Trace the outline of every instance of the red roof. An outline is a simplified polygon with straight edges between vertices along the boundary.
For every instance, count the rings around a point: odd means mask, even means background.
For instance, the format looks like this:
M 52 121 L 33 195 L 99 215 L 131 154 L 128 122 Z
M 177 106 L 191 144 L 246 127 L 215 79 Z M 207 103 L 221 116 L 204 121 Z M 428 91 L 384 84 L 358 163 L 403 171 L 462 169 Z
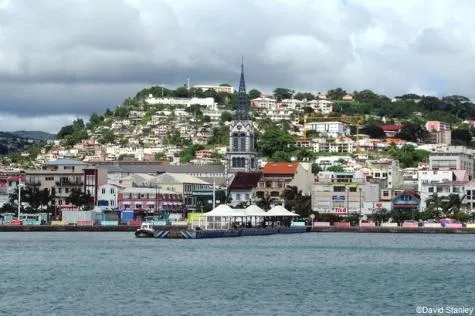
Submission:
M 229 189 L 250 189 L 255 188 L 262 175 L 260 172 L 237 172 L 233 179 L 232 183 L 230 184 Z
M 382 131 L 396 131 L 396 132 L 402 129 L 403 125 L 399 124 L 395 125 L 383 125 L 379 126 L 384 130 Z
M 298 162 L 293 162 L 291 163 L 287 162 L 270 162 L 266 164 L 262 170 L 263 174 L 284 174 L 293 175 L 297 172 L 297 168 L 299 164 Z

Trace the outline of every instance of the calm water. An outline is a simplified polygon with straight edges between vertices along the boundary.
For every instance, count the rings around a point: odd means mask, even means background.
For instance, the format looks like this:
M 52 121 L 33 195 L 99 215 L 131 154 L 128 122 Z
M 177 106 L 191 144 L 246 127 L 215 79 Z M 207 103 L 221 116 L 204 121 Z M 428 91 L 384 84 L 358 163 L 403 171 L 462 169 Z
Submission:
M 0 315 L 416 315 L 416 306 L 475 306 L 475 235 L 369 234 L 319 233 L 198 240 L 171 240 L 137 239 L 130 233 L 0 233 Z

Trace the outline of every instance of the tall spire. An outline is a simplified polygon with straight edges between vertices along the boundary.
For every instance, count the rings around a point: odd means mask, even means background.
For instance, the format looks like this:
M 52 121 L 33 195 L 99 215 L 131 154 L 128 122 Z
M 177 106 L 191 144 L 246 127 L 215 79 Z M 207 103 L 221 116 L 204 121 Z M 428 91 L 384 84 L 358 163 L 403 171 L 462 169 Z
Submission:
M 248 120 L 250 119 L 249 112 L 249 106 L 247 98 L 246 90 L 245 86 L 244 71 L 243 56 L 242 58 L 241 69 L 241 73 L 238 94 L 238 98 L 236 108 L 235 120 Z

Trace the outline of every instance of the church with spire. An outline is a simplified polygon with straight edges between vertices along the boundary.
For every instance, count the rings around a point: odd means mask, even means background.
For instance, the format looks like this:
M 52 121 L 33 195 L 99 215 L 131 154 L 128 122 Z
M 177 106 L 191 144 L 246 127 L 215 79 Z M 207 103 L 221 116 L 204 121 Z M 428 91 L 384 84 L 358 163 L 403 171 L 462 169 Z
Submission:
M 237 101 L 234 118 L 229 125 L 229 144 L 226 155 L 226 168 L 227 180 L 229 180 L 232 176 L 238 172 L 255 172 L 258 168 L 257 153 L 255 149 L 255 134 L 254 127 L 250 111 L 250 106 L 246 91 L 244 75 L 244 66 L 242 62 L 241 67 L 241 73 Z

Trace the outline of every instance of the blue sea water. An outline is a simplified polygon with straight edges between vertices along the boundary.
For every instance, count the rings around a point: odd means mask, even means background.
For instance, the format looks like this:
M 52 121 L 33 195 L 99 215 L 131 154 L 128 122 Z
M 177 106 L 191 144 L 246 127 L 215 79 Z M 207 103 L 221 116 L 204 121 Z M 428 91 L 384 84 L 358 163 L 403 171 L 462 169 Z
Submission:
M 215 239 L 185 240 L 136 239 L 132 233 L 59 233 L 30 232 L 26 233 L 0 233 L 0 315 L 416 315 L 416 306 L 456 306 L 475 307 L 475 235 L 315 233 Z

